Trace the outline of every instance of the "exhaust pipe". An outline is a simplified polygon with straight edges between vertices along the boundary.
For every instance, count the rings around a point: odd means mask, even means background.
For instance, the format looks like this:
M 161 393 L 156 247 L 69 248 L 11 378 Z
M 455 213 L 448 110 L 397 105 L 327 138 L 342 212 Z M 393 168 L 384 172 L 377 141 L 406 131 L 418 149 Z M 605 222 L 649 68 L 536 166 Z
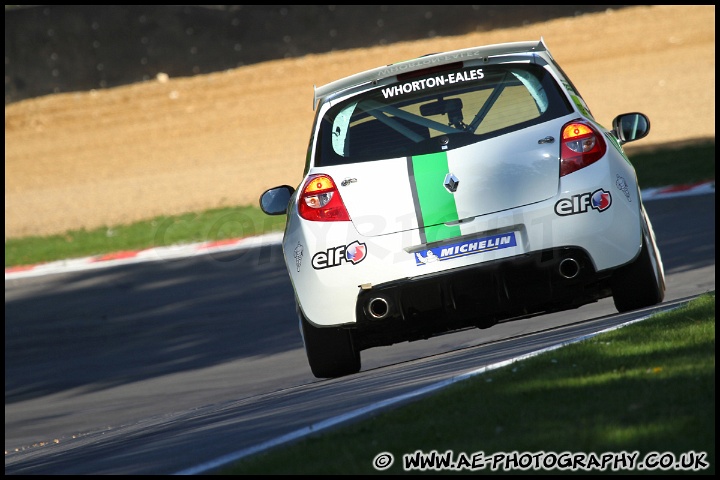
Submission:
M 576 259 L 572 258 L 564 258 L 559 264 L 558 271 L 560 275 L 564 278 L 569 279 L 573 279 L 579 274 L 580 270 L 580 265 Z
M 385 318 L 389 315 L 390 311 L 390 306 L 387 300 L 381 297 L 375 297 L 370 300 L 367 305 L 367 309 L 372 318 L 380 320 Z

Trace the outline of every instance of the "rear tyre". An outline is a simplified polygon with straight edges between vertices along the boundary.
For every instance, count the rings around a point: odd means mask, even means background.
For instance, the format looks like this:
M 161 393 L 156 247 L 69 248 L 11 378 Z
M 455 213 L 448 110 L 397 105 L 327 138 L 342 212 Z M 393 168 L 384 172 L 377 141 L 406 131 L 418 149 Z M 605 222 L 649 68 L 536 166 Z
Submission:
M 298 309 L 301 327 L 301 331 L 308 360 L 313 375 L 318 378 L 333 378 L 358 373 L 361 368 L 360 352 L 356 348 L 351 330 L 335 327 L 316 327 L 311 324 Z
M 657 249 L 652 228 L 647 219 L 646 219 L 641 252 L 637 259 L 613 273 L 612 286 L 613 298 L 616 309 L 621 313 L 658 304 L 663 301 L 665 293 L 665 282 L 664 271 L 660 255 Z

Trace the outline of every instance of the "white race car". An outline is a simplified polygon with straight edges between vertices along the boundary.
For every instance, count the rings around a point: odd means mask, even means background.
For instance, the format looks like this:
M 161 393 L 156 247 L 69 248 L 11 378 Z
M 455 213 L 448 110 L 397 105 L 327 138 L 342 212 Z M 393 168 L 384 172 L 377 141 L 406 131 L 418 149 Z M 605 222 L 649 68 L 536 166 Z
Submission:
M 611 296 L 619 312 L 661 303 L 665 292 L 664 270 L 650 221 L 642 203 L 635 171 L 621 145 L 647 136 L 651 123 L 641 112 L 617 115 L 610 130 L 597 123 L 575 86 L 556 63 L 542 40 L 477 47 L 430 55 L 362 72 L 315 89 L 315 116 L 303 179 L 297 188 L 285 185 L 267 190 L 260 198 L 261 209 L 269 215 L 288 214 L 282 246 L 295 296 L 302 335 L 311 371 L 318 379 L 357 373 L 361 368 L 360 351 L 373 347 L 422 339 L 471 327 L 488 328 L 501 321 L 570 309 Z

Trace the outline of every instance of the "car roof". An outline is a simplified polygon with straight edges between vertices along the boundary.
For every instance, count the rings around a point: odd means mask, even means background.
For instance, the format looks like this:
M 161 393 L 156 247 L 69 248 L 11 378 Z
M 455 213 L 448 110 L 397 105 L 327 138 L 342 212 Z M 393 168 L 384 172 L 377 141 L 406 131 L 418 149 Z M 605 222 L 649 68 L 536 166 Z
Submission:
M 319 87 L 314 86 L 314 93 L 313 110 L 317 107 L 319 102 L 336 93 L 356 86 L 378 81 L 402 73 L 406 73 L 457 62 L 462 60 L 511 54 L 544 52 L 548 51 L 542 38 L 538 41 L 513 42 L 468 48 L 426 55 L 421 57 L 384 66 L 362 72 L 340 79 Z

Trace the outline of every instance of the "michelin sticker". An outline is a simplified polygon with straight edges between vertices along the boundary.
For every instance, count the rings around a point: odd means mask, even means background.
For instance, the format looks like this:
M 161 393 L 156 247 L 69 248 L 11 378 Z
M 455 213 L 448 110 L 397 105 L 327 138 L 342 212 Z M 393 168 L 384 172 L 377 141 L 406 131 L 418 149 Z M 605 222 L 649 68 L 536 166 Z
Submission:
M 628 201 L 631 201 L 629 189 L 629 187 L 626 181 L 623 177 L 618 174 L 616 176 L 616 185 L 618 189 L 622 191 L 625 195 Z
M 464 256 L 517 246 L 515 232 L 502 234 L 479 238 L 433 248 L 427 250 L 423 252 L 415 252 L 415 260 L 417 266 L 424 265 L 435 262 L 447 260 Z
M 299 273 L 302 262 L 304 248 L 302 244 L 299 242 L 298 243 L 294 250 L 294 256 L 296 264 L 297 270 Z

